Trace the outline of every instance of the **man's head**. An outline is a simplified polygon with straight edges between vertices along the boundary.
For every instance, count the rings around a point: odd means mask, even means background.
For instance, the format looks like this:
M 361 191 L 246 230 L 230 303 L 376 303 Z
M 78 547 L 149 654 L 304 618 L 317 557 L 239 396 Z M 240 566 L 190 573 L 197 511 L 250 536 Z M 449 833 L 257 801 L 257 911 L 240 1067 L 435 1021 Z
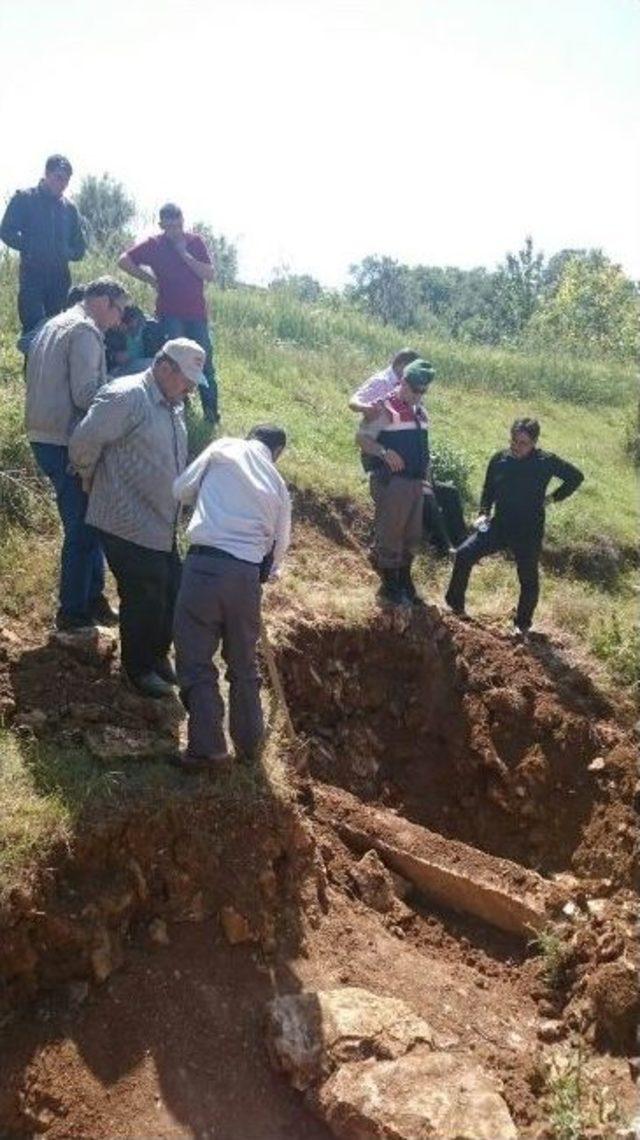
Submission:
M 86 285 L 79 283 L 74 285 L 69 289 L 66 300 L 65 308 L 68 309 L 77 304 L 84 299 L 85 295 Z
M 171 404 L 176 404 L 182 401 L 184 397 L 194 392 L 200 383 L 204 381 L 202 370 L 205 362 L 205 352 L 196 342 L 184 337 L 168 340 L 154 358 L 153 369 L 154 378 L 166 401 Z
M 405 402 L 414 406 L 420 402 L 429 385 L 435 379 L 435 369 L 430 363 L 417 357 L 403 369 L 400 386 L 401 395 Z
M 159 214 L 159 223 L 160 227 L 169 238 L 177 238 L 182 236 L 184 232 L 184 218 L 181 210 L 175 203 L 167 203 L 161 207 Z
M 403 371 L 407 365 L 419 359 L 419 354 L 410 348 L 403 348 L 391 359 L 391 368 L 399 381 L 402 377 Z
M 58 154 L 48 156 L 45 166 L 44 182 L 51 193 L 57 198 L 61 198 L 67 187 L 73 172 L 71 164 L 65 156 Z
M 128 296 L 126 290 L 121 283 L 111 276 L 103 276 L 87 284 L 84 289 L 83 302 L 86 310 L 102 332 L 115 327 L 121 323 Z
M 143 310 L 139 306 L 133 305 L 127 305 L 124 310 L 122 320 L 122 324 L 128 334 L 136 334 L 144 322 L 145 318 Z
M 282 453 L 286 445 L 287 441 L 286 432 L 279 426 L 268 424 L 261 424 L 253 426 L 247 436 L 248 440 L 256 439 L 268 447 L 271 453 L 273 461 L 276 462 Z
M 514 420 L 510 433 L 510 449 L 513 456 L 519 459 L 527 458 L 535 448 L 540 434 L 540 424 L 536 419 L 525 417 Z

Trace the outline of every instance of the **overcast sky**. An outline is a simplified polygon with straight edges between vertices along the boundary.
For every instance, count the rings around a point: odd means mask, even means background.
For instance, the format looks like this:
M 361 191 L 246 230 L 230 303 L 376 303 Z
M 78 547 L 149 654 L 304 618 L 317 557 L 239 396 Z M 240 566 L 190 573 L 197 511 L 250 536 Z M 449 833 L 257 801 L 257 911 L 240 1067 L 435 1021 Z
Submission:
M 84 174 L 110 172 L 136 197 L 147 233 L 160 203 L 176 199 L 190 221 L 200 219 L 238 243 L 243 279 L 267 281 L 276 265 L 313 274 L 329 285 L 343 284 L 350 264 L 373 252 L 411 263 L 493 266 L 529 232 L 548 255 L 562 247 L 599 246 L 640 277 L 639 169 L 636 140 L 640 81 L 638 0 L 159 0 L 104 0 L 98 5 L 85 0 L 0 0 L 0 133 L 1 141 L 0 198 L 37 180 L 44 157 L 53 150 L 69 154 L 76 170 L 72 189 Z

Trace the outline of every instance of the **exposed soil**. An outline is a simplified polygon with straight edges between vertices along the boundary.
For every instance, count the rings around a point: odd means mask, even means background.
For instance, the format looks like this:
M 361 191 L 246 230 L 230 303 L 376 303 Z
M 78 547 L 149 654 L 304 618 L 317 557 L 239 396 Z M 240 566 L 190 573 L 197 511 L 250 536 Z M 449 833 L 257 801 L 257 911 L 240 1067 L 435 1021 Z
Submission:
M 270 745 L 265 777 L 209 784 L 205 779 L 157 781 L 149 793 L 87 808 L 69 848 L 56 850 L 12 892 L 0 913 L 0 1137 L 105 1140 L 195 1137 L 201 1140 L 328 1140 L 329 1133 L 269 1065 L 263 1039 L 264 1004 L 277 992 L 350 984 L 403 998 L 432 1025 L 450 1049 L 470 1052 L 498 1078 L 522 1137 L 552 1137 L 547 1062 L 554 1051 L 585 1051 L 585 1083 L 606 1092 L 621 1121 L 630 1115 L 634 1094 L 623 1052 L 631 1046 L 637 1014 L 638 987 L 632 983 L 634 795 L 637 791 L 634 747 L 618 712 L 582 672 L 543 639 L 521 648 L 492 632 L 431 610 L 398 621 L 365 615 L 356 621 L 308 620 L 304 605 L 278 587 L 272 597 L 277 654 L 295 727 L 307 741 L 307 774 L 288 769 L 288 789 L 282 790 L 282 746 Z M 341 788 L 436 832 L 552 877 L 569 902 L 556 931 L 560 956 L 553 977 L 535 947 L 468 916 L 452 914 L 396 879 L 392 898 L 379 906 L 363 890 L 362 854 L 347 846 L 339 832 Z M 60 745 L 86 743 L 89 733 L 105 726 L 123 730 L 130 741 L 145 732 L 152 766 L 178 730 L 178 716 L 123 690 L 109 638 L 82 650 L 47 643 L 42 630 L 11 626 L 0 636 L 0 703 L 19 731 Z M 322 516 L 322 544 L 347 564 L 353 522 L 345 510 Z M 613 1137 L 615 1112 L 590 1106 L 588 1136 Z M 314 793 L 319 781 L 335 787 L 335 819 L 315 809 Z
M 402 636 L 392 625 L 307 624 L 291 631 L 279 654 L 294 723 L 310 739 L 310 765 L 313 776 L 342 786 L 366 799 L 378 800 L 431 829 L 548 873 L 570 870 L 584 877 L 609 879 L 614 886 L 631 886 L 635 832 L 633 797 L 636 784 L 636 749 L 608 702 L 581 671 L 564 663 L 545 638 L 524 647 L 474 625 L 441 615 L 434 608 L 416 616 Z

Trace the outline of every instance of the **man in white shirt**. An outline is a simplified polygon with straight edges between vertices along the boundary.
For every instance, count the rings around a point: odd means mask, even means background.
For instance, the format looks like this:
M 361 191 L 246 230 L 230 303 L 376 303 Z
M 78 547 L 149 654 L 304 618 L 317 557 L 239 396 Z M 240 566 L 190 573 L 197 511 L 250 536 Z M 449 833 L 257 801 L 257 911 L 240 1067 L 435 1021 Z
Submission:
M 177 762 L 184 771 L 220 769 L 230 759 L 223 725 L 224 707 L 218 685 L 218 671 L 212 660 L 220 642 L 229 680 L 230 732 L 238 756 L 251 763 L 258 759 L 264 731 L 256 650 L 260 629 L 261 582 L 277 576 L 290 541 L 291 505 L 288 490 L 275 465 L 287 442 L 284 430 L 269 424 L 253 427 L 246 439 L 222 438 L 209 445 L 174 483 L 174 495 L 179 504 L 195 507 L 187 531 L 190 542 L 175 610 L 174 637 L 180 694 L 189 714 L 187 751 Z
M 409 348 L 404 348 L 395 354 L 387 368 L 380 372 L 374 374 L 362 383 L 349 399 L 349 406 L 350 410 L 360 414 L 367 420 L 376 418 L 383 410 L 384 402 L 395 390 L 401 382 L 404 369 L 419 358 L 419 353 Z

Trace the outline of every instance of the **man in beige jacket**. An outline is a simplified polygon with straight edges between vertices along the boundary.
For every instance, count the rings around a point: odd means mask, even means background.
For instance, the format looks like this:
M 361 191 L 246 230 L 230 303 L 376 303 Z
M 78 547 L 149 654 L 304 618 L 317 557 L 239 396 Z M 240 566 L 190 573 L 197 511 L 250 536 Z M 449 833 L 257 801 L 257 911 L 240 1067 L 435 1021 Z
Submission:
M 98 536 L 85 523 L 87 497 L 77 476 L 69 471 L 68 441 L 74 428 L 85 413 L 106 377 L 103 333 L 120 323 L 127 296 L 124 286 L 111 277 L 102 277 L 88 284 L 81 302 L 46 322 L 37 334 L 30 349 L 27 362 L 25 414 L 27 435 L 38 466 L 52 483 L 64 532 L 62 552 L 57 628 L 69 631 L 98 623 L 112 624 L 117 620 L 104 595 L 104 559 Z

